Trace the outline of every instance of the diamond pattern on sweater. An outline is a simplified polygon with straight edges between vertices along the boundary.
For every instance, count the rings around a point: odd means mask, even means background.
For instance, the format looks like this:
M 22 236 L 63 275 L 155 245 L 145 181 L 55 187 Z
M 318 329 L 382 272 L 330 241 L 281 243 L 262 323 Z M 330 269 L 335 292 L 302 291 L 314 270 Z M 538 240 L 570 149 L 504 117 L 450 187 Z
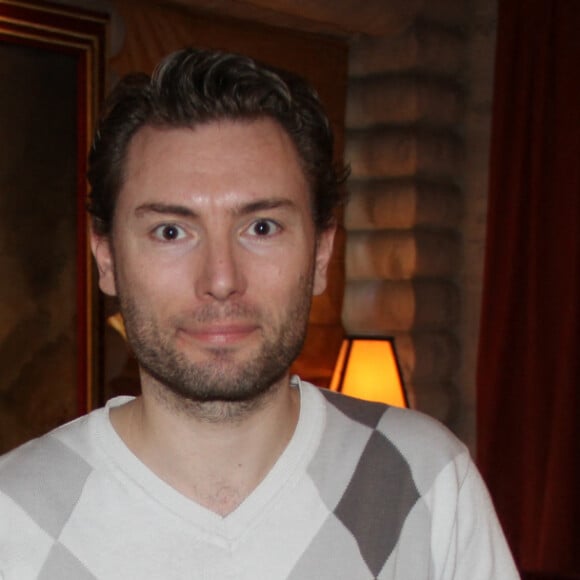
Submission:
M 365 561 L 374 575 L 378 575 L 396 545 L 401 530 L 410 511 L 419 497 L 409 466 L 401 454 L 383 435 L 375 431 L 370 438 L 361 457 L 349 484 L 335 511 L 336 515 L 355 538 Z M 375 482 L 383 482 L 380 486 Z
M 38 576 L 38 580 L 55 580 L 61 578 L 73 578 L 76 580 L 95 580 L 96 577 L 88 571 L 86 567 L 60 543 L 56 543 L 53 547 Z
M 91 467 L 79 455 L 55 438 L 50 436 L 28 443 L 26 453 L 21 452 L 17 455 L 7 456 L 0 483 L 0 490 L 8 496 L 25 511 L 32 520 L 52 537 L 57 538 L 73 510 L 81 494 L 85 483 L 91 471 Z M 22 485 L 27 481 L 37 481 L 37 485 Z M 37 489 L 42 489 L 42 494 L 37 493 Z M 13 456 L 15 461 L 11 461 Z
M 332 513 L 328 518 L 293 569 L 287 580 L 302 580 L 313 577 L 313 570 L 320 570 L 320 577 L 329 578 L 336 580 L 371 580 L 375 577 L 361 559 L 359 547 L 352 535 Z M 335 556 L 340 553 L 340 558 Z
M 349 398 L 327 389 L 320 389 L 320 391 L 331 404 L 342 412 L 351 419 L 366 426 L 374 429 L 388 410 L 383 404 L 375 403 Z

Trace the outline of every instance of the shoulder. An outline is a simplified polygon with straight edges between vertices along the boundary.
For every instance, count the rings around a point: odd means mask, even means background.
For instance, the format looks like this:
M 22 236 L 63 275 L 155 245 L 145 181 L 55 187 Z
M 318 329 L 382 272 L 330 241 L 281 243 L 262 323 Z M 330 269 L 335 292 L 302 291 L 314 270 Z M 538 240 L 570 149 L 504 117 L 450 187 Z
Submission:
M 446 567 L 455 568 L 454 578 L 494 578 L 493 565 L 505 570 L 513 569 L 488 494 L 465 446 L 444 425 L 420 412 L 357 400 L 326 390 L 313 388 L 313 394 L 324 409 L 324 431 L 316 454 L 308 469 L 308 473 L 319 494 L 344 526 L 353 534 L 362 552 L 375 547 L 384 565 L 381 577 L 401 576 L 420 577 L 432 573 L 438 577 L 446 576 Z M 421 567 L 425 562 L 430 572 Z
M 47 502 L 59 498 L 72 497 L 82 489 L 96 465 L 102 463 L 102 454 L 103 424 L 107 422 L 108 408 L 101 408 L 61 426 L 43 436 L 28 442 L 0 457 L 0 495 L 7 496 L 21 506 L 33 501 Z
M 51 484 L 54 486 L 53 493 L 58 493 L 58 489 L 62 487 L 61 482 L 75 478 L 85 479 L 91 468 L 85 457 L 87 455 L 78 446 L 86 447 L 88 417 L 83 417 L 54 430 L 39 438 L 30 441 L 0 457 L 0 492 L 14 497 L 27 493 L 27 489 L 33 494 L 35 488 L 42 488 L 45 492 L 50 490 Z
M 420 412 L 359 400 L 324 389 L 316 389 L 325 406 L 325 426 L 321 444 L 322 454 L 330 464 L 349 462 L 360 467 L 364 465 L 377 476 L 380 471 L 386 479 L 396 473 L 409 479 L 423 494 L 439 482 L 451 480 L 457 490 L 473 465 L 467 447 L 446 427 L 436 420 Z
M 119 397 L 110 401 L 106 407 L 97 409 L 86 415 L 82 416 L 59 427 L 41 437 L 28 442 L 0 457 L 0 492 L 2 481 L 13 480 L 23 476 L 36 476 L 41 477 L 44 472 L 58 473 L 63 480 L 75 472 L 85 472 L 91 469 L 90 465 L 97 461 L 99 454 L 99 445 L 106 437 L 109 407 L 120 404 L 125 401 L 127 397 Z
M 94 471 L 95 445 L 91 441 L 91 415 L 78 419 L 17 448 L 0 458 L 0 512 L 4 515 L 0 520 L 0 542 L 9 561 L 17 559 L 24 542 L 36 547 L 50 546 L 51 542 L 60 535 L 79 502 Z M 19 529 L 19 535 L 13 536 L 12 529 Z
M 365 428 L 378 432 L 389 440 L 394 445 L 403 449 L 415 447 L 419 449 L 425 448 L 430 449 L 437 448 L 443 453 L 453 455 L 466 452 L 466 448 L 448 428 L 433 418 L 418 411 L 390 406 L 357 399 L 324 389 L 319 389 L 325 400 L 330 413 L 339 415 L 340 429 L 347 429 Z
M 0 555 L 0 560 L 19 578 L 22 571 L 40 570 L 54 542 L 59 536 L 74 509 L 91 474 L 92 468 L 83 455 L 73 444 L 78 445 L 86 428 L 86 418 L 82 418 L 23 445 L 0 457 Z

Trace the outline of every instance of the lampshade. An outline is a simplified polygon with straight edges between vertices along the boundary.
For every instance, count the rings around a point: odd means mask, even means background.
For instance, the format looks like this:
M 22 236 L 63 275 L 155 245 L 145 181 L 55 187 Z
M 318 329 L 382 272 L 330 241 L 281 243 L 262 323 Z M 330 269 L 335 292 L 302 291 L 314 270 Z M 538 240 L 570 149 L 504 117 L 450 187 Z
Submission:
M 409 407 L 402 380 L 392 337 L 347 337 L 343 341 L 331 382 L 330 389 L 353 397 L 400 407 Z

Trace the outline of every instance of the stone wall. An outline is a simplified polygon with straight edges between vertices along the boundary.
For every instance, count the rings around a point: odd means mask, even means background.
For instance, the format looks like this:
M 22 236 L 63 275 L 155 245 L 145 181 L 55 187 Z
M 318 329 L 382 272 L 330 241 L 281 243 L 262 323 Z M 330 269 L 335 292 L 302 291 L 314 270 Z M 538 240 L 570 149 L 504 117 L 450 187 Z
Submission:
M 467 42 L 465 32 L 467 13 L 465 2 L 435 2 L 422 9 L 403 30 L 394 36 L 359 39 L 351 47 L 349 92 L 346 123 L 347 131 L 346 159 L 351 163 L 352 175 L 349 185 L 352 198 L 344 216 L 347 231 L 346 272 L 347 279 L 343 316 L 346 332 L 357 334 L 385 334 L 394 336 L 405 380 L 413 406 L 434 416 L 453 427 L 457 423 L 461 405 L 461 393 L 456 381 L 461 362 L 458 331 L 461 312 L 459 276 L 462 262 L 463 175 L 465 164 L 464 119 L 465 91 L 462 82 Z

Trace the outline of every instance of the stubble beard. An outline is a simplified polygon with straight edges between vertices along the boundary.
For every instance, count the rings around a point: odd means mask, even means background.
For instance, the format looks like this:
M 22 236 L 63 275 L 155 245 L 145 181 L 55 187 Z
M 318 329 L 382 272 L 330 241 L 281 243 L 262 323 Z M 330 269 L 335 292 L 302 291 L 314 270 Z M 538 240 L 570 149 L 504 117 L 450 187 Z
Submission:
M 235 303 L 225 306 L 205 306 L 190 315 L 190 322 L 205 324 L 217 321 L 221 322 L 238 319 L 258 321 L 262 340 L 257 352 L 247 360 L 236 360 L 235 349 L 215 347 L 206 350 L 204 360 L 200 362 L 190 360 L 185 353 L 176 348 L 174 330 L 163 331 L 153 317 L 147 314 L 130 293 L 120 292 L 119 297 L 128 339 L 142 371 L 152 377 L 157 386 L 157 397 L 183 410 L 188 410 L 208 420 L 234 419 L 260 406 L 281 383 L 303 346 L 306 334 L 312 294 L 312 276 L 301 278 L 294 303 L 290 305 L 282 322 L 275 328 L 260 315 L 259 309 Z M 180 321 L 176 321 L 168 327 L 173 330 L 178 327 Z

